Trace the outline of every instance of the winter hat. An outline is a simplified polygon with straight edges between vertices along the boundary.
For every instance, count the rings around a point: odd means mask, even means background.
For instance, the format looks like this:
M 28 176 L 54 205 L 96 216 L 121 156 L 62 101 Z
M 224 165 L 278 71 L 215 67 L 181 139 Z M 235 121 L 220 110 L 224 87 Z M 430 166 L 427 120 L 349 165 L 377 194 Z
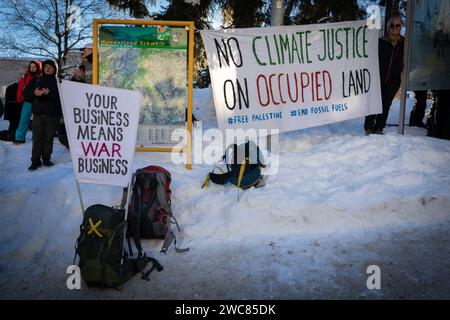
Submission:
M 45 60 L 42 64 L 42 69 L 43 71 L 46 64 L 51 65 L 53 66 L 55 70 L 55 74 L 57 74 L 57 69 L 58 71 L 56 63 L 52 60 Z
M 85 49 L 92 49 L 93 47 L 93 43 L 87 43 L 87 44 L 83 46 L 83 48 L 78 49 L 81 51 L 83 51 Z

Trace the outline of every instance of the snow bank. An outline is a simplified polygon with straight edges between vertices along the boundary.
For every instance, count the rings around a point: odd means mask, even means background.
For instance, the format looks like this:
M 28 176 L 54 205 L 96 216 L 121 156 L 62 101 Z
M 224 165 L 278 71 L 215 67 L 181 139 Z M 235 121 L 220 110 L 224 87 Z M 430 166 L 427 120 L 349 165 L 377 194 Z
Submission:
M 336 232 L 394 225 L 421 224 L 450 217 L 450 141 L 434 139 L 425 136 L 425 130 L 420 128 L 406 128 L 406 136 L 397 135 L 397 127 L 387 127 L 385 135 L 363 136 L 363 118 L 285 134 L 280 137 L 280 168 L 278 174 L 267 178 L 266 187 L 241 191 L 241 199 L 238 203 L 236 187 L 211 185 L 201 190 L 203 179 L 212 168 L 205 165 L 195 165 L 192 171 L 187 171 L 184 166 L 171 164 L 168 154 L 138 153 L 133 167 L 138 168 L 151 164 L 164 166 L 172 173 L 173 210 L 182 226 L 185 244 L 194 250 L 206 241 L 219 242 L 276 236 L 299 236 L 307 234 Z M 71 262 L 75 243 L 82 217 L 69 152 L 55 140 L 53 159 L 57 166 L 28 172 L 32 143 L 17 146 L 7 142 L 0 142 L 0 222 L 2 229 L 0 236 L 0 267 L 4 270 L 41 262 L 37 259 L 63 259 Z M 121 188 L 83 184 L 82 191 L 86 206 L 97 203 L 117 205 L 121 198 Z M 203 123 L 203 128 L 214 127 L 216 123 L 210 89 L 195 90 L 194 113 Z M 388 123 L 396 123 L 398 118 L 398 101 L 391 113 Z M 146 248 L 153 251 L 162 244 L 156 241 L 144 241 Z M 7 121 L 0 120 L 0 129 L 7 128 Z M 413 102 L 407 101 L 410 109 Z

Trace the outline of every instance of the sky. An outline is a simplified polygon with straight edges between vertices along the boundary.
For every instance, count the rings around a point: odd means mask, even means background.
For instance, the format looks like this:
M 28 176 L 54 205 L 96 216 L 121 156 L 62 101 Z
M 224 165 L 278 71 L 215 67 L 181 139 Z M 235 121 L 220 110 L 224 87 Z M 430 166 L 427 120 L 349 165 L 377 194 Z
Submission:
M 161 11 L 164 7 L 168 5 L 168 0 L 148 0 L 149 10 L 151 12 L 156 12 Z M 219 29 L 222 22 L 222 18 L 219 13 L 214 14 L 212 23 L 213 29 Z M 130 18 L 126 12 L 114 11 L 114 18 L 120 18 L 125 19 Z M 5 35 L 9 36 L 6 29 L 0 28 L 0 37 Z M 15 56 L 15 55 L 5 52 L 1 52 L 0 56 L 8 57 Z M 359 0 L 361 4 L 368 2 L 368 1 Z M 87 40 L 86 43 L 91 41 L 92 40 Z M 80 43 L 80 47 L 84 44 Z M 374 1 L 369 1 L 370 3 Z
M 148 8 L 151 13 L 157 12 L 161 11 L 164 7 L 168 5 L 168 0 L 148 0 Z M 122 19 L 132 19 L 127 12 L 112 10 L 111 11 L 113 15 L 113 18 Z M 213 28 L 218 29 L 221 24 L 221 19 L 220 15 L 216 14 L 213 18 Z M 17 57 L 18 55 L 14 53 L 3 51 L 2 53 L 0 50 L 0 57 Z M 0 38 L 4 36 L 10 37 L 11 35 L 6 28 L 0 28 Z M 92 42 L 92 40 L 86 40 L 85 42 L 81 43 L 79 47 L 82 47 L 84 43 Z M 103 18 L 98 16 L 97 16 L 91 18 Z M 20 57 L 24 57 L 26 55 L 19 55 Z M 29 54 L 28 57 L 32 57 Z M 20 38 L 17 39 L 20 41 Z

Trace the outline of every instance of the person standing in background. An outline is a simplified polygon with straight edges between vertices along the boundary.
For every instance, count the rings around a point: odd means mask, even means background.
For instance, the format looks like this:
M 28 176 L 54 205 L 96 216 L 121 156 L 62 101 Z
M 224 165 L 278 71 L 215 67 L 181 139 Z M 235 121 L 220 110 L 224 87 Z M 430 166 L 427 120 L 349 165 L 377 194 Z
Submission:
M 29 127 L 29 123 L 32 115 L 31 104 L 30 102 L 24 100 L 23 94 L 25 89 L 32 79 L 40 76 L 41 72 L 41 67 L 40 62 L 36 61 L 31 61 L 28 66 L 27 70 L 21 78 L 18 84 L 17 95 L 17 102 L 22 103 L 22 107 L 19 124 L 17 129 L 15 133 L 15 137 L 13 142 L 16 144 L 21 144 L 26 142 L 26 133 Z
M 9 126 L 8 130 L 9 132 L 8 141 L 14 141 L 15 137 L 15 133 L 19 124 L 21 112 L 22 104 L 17 102 L 17 95 L 18 83 L 16 82 L 7 87 L 5 92 L 4 119 L 9 121 Z
M 92 68 L 93 56 L 92 52 L 93 48 L 93 44 L 92 43 L 88 43 L 83 49 L 81 49 L 82 53 L 81 58 L 82 58 L 82 62 L 78 68 L 74 70 L 74 72 L 71 80 L 73 81 L 86 83 L 88 84 L 92 84 Z
M 52 166 L 55 164 L 50 160 L 53 149 L 53 140 L 62 112 L 61 104 L 58 90 L 57 79 L 57 67 L 54 61 L 50 60 L 43 61 L 43 73 L 41 77 L 33 78 L 25 90 L 24 97 L 26 101 L 32 102 L 33 122 L 33 140 L 31 164 L 28 170 L 33 171 L 43 165 L 48 166 Z
M 370 115 L 365 117 L 364 127 L 366 135 L 373 134 L 383 134 L 383 129 L 385 128 L 391 104 L 395 95 L 400 87 L 401 79 L 401 73 L 403 69 L 404 38 L 400 35 L 401 27 L 401 17 L 395 16 L 389 19 L 387 26 L 387 35 L 381 39 L 379 39 L 379 46 L 378 50 L 382 101 L 382 114 Z

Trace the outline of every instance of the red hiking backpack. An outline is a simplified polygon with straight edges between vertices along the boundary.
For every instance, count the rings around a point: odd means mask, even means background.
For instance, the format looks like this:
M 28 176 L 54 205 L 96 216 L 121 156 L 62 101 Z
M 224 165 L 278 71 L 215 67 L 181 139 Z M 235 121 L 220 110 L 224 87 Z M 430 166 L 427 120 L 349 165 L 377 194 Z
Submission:
M 176 245 L 176 237 L 174 232 L 171 228 L 171 224 L 175 224 L 178 232 L 181 232 L 179 225 L 171 209 L 171 192 L 170 188 L 171 178 L 171 174 L 164 168 L 157 166 L 147 166 L 147 167 L 139 169 L 133 174 L 132 185 L 132 192 L 129 209 L 130 215 L 134 215 L 138 219 L 140 238 L 145 239 L 165 239 L 161 251 L 165 254 L 173 241 L 177 252 L 184 252 L 189 249 L 179 249 Z

